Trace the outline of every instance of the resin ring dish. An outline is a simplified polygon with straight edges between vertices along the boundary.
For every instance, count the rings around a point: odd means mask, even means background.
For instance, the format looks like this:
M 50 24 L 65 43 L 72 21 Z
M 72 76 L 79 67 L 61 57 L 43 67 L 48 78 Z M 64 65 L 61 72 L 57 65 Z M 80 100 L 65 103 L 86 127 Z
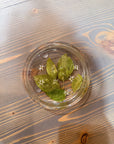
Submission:
M 47 43 L 37 48 L 33 51 L 31 52 L 26 61 L 23 72 L 23 78 L 25 87 L 31 99 L 37 103 L 40 103 L 44 108 L 52 110 L 56 110 L 60 109 L 67 108 L 74 105 L 80 106 L 84 103 L 86 99 L 86 95 L 89 87 L 90 81 L 89 72 L 87 64 L 83 54 L 74 46 L 70 44 L 63 42 L 49 42 L 51 43 Z M 66 92 L 66 97 L 64 101 L 60 102 L 55 101 L 51 99 L 43 92 L 37 87 L 34 81 L 33 76 L 34 74 L 38 74 L 38 71 L 41 70 L 45 69 L 46 62 L 48 58 L 51 58 L 55 64 L 57 64 L 57 60 L 64 54 L 66 54 L 71 57 L 75 66 L 78 66 L 78 69 L 73 72 L 71 78 L 75 75 L 79 73 L 83 77 L 83 81 L 81 86 L 79 90 L 75 92 L 72 91 L 71 86 L 71 81 L 69 80 L 65 81 L 64 84 L 64 88 Z

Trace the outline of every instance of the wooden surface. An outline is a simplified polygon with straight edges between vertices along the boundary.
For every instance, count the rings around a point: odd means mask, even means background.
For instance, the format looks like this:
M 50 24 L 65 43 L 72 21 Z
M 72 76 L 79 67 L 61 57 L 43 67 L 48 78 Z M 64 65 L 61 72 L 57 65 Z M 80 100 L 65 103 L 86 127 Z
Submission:
M 0 3 L 0 144 L 80 144 L 81 136 L 86 132 L 88 139 L 88 144 L 114 144 L 114 133 L 113 129 L 114 125 L 114 105 L 113 84 L 114 86 L 113 77 L 113 67 L 114 45 L 114 0 L 18 0 L 1 0 Z M 74 107 L 68 110 L 63 114 L 50 112 L 45 110 L 39 105 L 32 102 L 24 88 L 22 78 L 22 74 L 23 66 L 28 55 L 32 50 L 44 43 L 55 40 L 68 42 L 73 44 L 79 48 L 84 53 L 86 53 L 89 60 L 91 75 L 91 93 L 85 105 L 78 109 Z

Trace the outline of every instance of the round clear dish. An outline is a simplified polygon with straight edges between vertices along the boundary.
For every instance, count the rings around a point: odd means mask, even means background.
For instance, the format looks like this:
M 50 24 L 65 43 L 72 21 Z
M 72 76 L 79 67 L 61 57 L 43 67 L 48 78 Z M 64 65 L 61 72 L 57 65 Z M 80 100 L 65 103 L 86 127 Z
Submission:
M 37 48 L 33 51 L 31 52 L 26 61 L 23 72 L 23 78 L 25 87 L 29 95 L 32 99 L 34 101 L 37 103 L 40 103 L 44 108 L 52 110 L 56 110 L 60 109 L 67 108 L 74 105 L 80 106 L 84 103 L 86 99 L 86 95 L 89 87 L 90 81 L 89 72 L 87 64 L 83 54 L 74 46 L 70 44 L 63 42 L 49 42 Z M 44 92 L 39 89 L 35 83 L 33 78 L 34 76 L 39 74 L 39 70 L 43 68 L 44 69 L 42 73 L 46 73 L 45 67 L 48 58 L 51 58 L 56 65 L 59 58 L 65 54 L 66 54 L 71 57 L 75 66 L 79 66 L 77 67 L 79 68 L 72 73 L 72 77 L 78 74 L 82 75 L 83 79 L 82 85 L 81 86 L 79 90 L 74 93 L 72 90 L 71 85 L 71 81 L 68 80 L 64 82 L 64 85 L 61 81 L 60 83 L 61 87 L 64 87 L 66 94 L 66 99 L 61 102 L 55 101 L 49 98 Z

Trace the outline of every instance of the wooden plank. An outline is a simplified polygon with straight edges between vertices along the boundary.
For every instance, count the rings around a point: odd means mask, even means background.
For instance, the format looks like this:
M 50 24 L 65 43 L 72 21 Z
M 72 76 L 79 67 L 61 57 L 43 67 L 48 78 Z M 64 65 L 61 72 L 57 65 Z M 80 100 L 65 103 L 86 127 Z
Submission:
M 13 1 L 7 0 L 1 0 L 0 3 L 0 8 L 3 9 L 14 6 L 20 4 L 24 3 L 28 1 L 31 1 L 29 0 L 19 0 L 21 1 L 15 0 L 11 0 Z
M 41 0 L 36 1 L 32 0 L 28 1 L 24 0 L 19 1 L 15 0 L 11 1 L 7 0 L 8 1 L 0 1 L 0 78 L 0 144 L 30 144 L 28 143 L 36 144 L 77 144 L 81 143 L 81 138 L 83 134 L 87 134 L 88 144 L 113 144 L 114 138 L 113 139 L 114 115 L 113 104 L 114 100 L 113 95 L 113 59 L 114 37 L 114 1 L 110 0 L 110 2 L 106 0 L 86 0 L 77 1 L 73 0 L 52 1 L 54 0 L 40 1 Z M 90 84 L 91 93 L 85 105 L 80 108 L 73 107 L 63 113 L 59 112 L 53 113 L 45 110 L 38 104 L 32 102 L 24 88 L 22 78 L 22 72 L 25 61 L 29 53 L 37 47 L 49 41 L 65 41 L 73 44 L 86 54 L 89 62 L 91 77 L 91 86 Z

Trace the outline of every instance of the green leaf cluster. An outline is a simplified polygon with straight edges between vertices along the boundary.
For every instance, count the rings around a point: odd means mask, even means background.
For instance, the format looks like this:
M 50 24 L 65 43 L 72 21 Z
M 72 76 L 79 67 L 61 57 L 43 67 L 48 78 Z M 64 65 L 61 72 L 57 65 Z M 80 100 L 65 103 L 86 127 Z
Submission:
M 68 79 L 72 73 L 74 69 L 74 65 L 72 59 L 68 56 L 66 55 L 68 54 L 63 54 L 65 55 L 62 55 L 60 59 L 59 58 L 57 65 L 57 69 L 56 66 L 53 61 L 49 58 L 48 58 L 46 66 L 46 70 L 47 74 L 43 75 L 38 75 L 34 76 L 34 80 L 37 86 L 43 91 L 52 99 L 56 101 L 60 101 L 59 102 L 64 100 L 66 95 L 65 96 L 65 91 L 63 88 L 62 90 L 58 81 L 58 79 L 62 81 L 64 81 Z M 82 76 L 78 74 L 74 79 L 72 83 L 72 88 L 74 92 L 78 90 L 79 90 L 80 87 L 82 83 Z

